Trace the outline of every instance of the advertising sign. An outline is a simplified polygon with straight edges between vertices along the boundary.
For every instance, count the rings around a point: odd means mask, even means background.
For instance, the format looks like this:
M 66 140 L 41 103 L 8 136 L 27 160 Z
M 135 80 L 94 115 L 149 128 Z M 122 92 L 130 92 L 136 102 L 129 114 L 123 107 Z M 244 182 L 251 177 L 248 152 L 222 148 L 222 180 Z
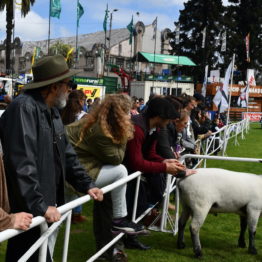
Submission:
M 105 87 L 103 86 L 95 86 L 91 85 L 93 86 L 85 85 L 77 85 L 77 89 L 83 91 L 87 97 L 88 98 L 95 99 L 93 98 L 100 97 L 100 98 L 103 97 L 105 94 Z
M 260 112 L 243 112 L 242 115 L 242 119 L 246 119 L 247 117 L 249 118 L 251 122 L 259 122 L 262 116 L 262 113 Z

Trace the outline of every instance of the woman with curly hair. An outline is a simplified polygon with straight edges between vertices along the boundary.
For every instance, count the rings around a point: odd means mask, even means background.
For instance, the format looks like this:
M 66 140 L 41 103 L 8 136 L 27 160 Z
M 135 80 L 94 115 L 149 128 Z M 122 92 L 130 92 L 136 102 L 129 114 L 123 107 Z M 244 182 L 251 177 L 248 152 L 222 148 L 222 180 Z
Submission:
M 127 141 L 133 138 L 133 126 L 130 119 L 130 111 L 132 104 L 130 97 L 123 94 L 112 94 L 107 96 L 103 99 L 100 104 L 93 108 L 86 118 L 67 126 L 67 132 L 69 140 L 73 145 L 78 155 L 80 161 L 87 171 L 90 176 L 94 179 L 98 187 L 103 187 L 128 176 L 126 168 L 121 164 L 123 160 Z M 141 234 L 145 232 L 143 227 L 127 220 L 127 215 L 126 200 L 125 196 L 126 192 L 126 183 L 111 191 L 113 215 L 113 225 L 112 229 L 113 233 L 124 232 L 128 234 Z M 102 236 L 97 236 L 95 232 L 95 237 L 104 237 Z

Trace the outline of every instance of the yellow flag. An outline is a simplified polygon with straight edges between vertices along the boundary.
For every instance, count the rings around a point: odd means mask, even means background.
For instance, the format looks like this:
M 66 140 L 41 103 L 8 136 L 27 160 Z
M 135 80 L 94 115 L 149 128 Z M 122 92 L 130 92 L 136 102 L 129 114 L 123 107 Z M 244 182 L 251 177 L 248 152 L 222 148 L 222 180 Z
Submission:
M 32 74 L 32 66 L 34 65 L 36 53 L 36 48 L 35 46 L 34 51 L 32 59 L 31 67 L 30 74 Z
M 68 60 L 70 55 L 74 50 L 74 48 L 72 48 L 67 52 L 66 61 Z

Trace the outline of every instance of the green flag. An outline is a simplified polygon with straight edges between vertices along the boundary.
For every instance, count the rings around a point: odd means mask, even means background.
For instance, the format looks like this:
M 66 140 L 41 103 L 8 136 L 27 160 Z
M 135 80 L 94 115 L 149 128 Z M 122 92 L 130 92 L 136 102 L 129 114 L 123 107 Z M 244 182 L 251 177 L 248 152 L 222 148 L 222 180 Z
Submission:
M 59 19 L 60 17 L 61 9 L 61 5 L 60 0 L 50 0 L 50 15 L 51 17 L 55 17 Z
M 131 21 L 127 26 L 128 31 L 129 29 L 130 35 L 129 40 L 129 44 L 132 44 L 133 30 L 134 32 L 133 21 L 133 15 Z
M 107 22 L 109 15 L 108 14 L 109 12 L 108 7 L 108 3 L 107 5 L 107 9 L 105 11 L 105 15 L 103 23 L 103 28 L 106 33 L 107 30 Z
M 79 27 L 79 21 L 81 17 L 84 13 L 84 9 L 80 3 L 79 2 L 78 0 L 77 9 L 77 27 Z

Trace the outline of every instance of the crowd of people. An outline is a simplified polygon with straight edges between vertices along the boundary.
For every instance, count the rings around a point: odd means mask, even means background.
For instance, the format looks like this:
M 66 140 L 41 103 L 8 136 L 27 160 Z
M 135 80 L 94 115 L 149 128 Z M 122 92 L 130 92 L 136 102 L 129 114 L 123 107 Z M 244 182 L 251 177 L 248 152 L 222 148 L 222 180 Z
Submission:
M 138 199 L 137 215 L 141 214 L 150 206 L 161 206 L 167 173 L 179 178 L 196 174 L 195 170 L 191 169 L 193 163 L 180 164 L 179 159 L 182 154 L 196 152 L 196 139 L 206 139 L 223 125 L 218 117 L 212 122 L 205 111 L 204 98 L 197 93 L 195 97 L 184 94 L 178 97 L 153 95 L 145 105 L 143 98 L 131 97 L 125 94 L 112 94 L 94 102 L 90 100 L 86 102 L 86 97 L 80 89 L 69 92 L 72 84 L 69 78 L 79 72 L 75 70 L 69 70 L 63 56 L 57 55 L 40 59 L 33 67 L 34 81 L 24 86 L 24 92 L 10 103 L 0 119 L 0 135 L 2 146 L 4 167 L 0 168 L 1 174 L 1 190 L 0 229 L 14 228 L 27 231 L 25 232 L 9 240 L 6 253 L 6 261 L 17 261 L 40 236 L 40 227 L 28 230 L 34 216 L 44 216 L 49 224 L 58 221 L 61 215 L 56 207 L 77 197 L 76 190 L 82 194 L 88 194 L 95 200 L 93 211 L 93 225 L 96 247 L 98 251 L 111 240 L 116 233 L 125 232 L 125 237 L 119 241 L 99 259 L 111 261 L 128 261 L 124 248 L 134 248 L 142 250 L 151 249 L 148 245 L 143 244 L 137 236 L 150 233 L 142 223 L 131 222 L 136 181 L 132 181 L 116 188 L 105 195 L 100 189 L 137 171 L 143 172 Z M 57 232 L 49 238 L 47 261 L 52 261 L 52 253 Z M 73 217 L 77 217 L 76 222 L 81 222 L 86 219 L 81 213 L 81 206 L 73 211 Z M 37 251 L 28 261 L 39 261 Z

